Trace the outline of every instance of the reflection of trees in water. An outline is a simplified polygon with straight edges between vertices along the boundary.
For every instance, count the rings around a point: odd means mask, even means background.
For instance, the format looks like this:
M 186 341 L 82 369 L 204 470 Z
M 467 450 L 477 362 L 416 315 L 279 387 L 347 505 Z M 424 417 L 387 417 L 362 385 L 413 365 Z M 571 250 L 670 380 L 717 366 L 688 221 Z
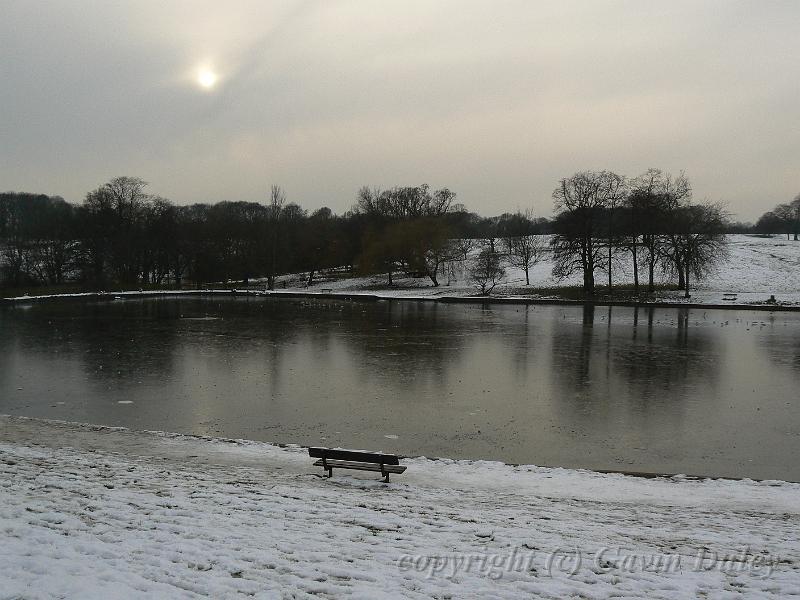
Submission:
M 17 312 L 12 308 L 7 308 L 0 305 L 0 382 L 9 380 L 13 374 L 15 359 L 15 347 L 18 342 L 17 330 L 18 328 L 15 318 Z
M 620 340 L 620 345 L 613 353 L 613 364 L 617 372 L 627 380 L 630 391 L 629 396 L 632 402 L 645 406 L 653 398 L 663 399 L 664 394 L 674 398 L 686 398 L 691 391 L 700 387 L 715 387 L 718 383 L 720 375 L 718 358 L 721 351 L 720 338 L 716 332 L 690 325 L 690 309 L 681 308 L 676 310 L 675 316 L 664 323 L 655 323 L 655 309 L 635 307 L 634 312 L 635 325 L 627 342 Z M 641 330 L 644 325 L 645 335 Z
M 183 311 L 179 325 L 182 353 L 198 368 L 212 369 L 213 373 L 225 378 L 237 378 L 240 368 L 253 368 L 259 370 L 244 376 L 266 375 L 267 390 L 252 389 L 252 394 L 270 396 L 279 392 L 285 373 L 287 348 L 307 331 L 307 308 L 302 301 L 292 299 L 280 300 L 260 298 L 241 297 L 237 298 L 215 298 L 196 301 L 187 305 Z
M 90 380 L 114 387 L 146 378 L 163 381 L 188 375 L 174 373 L 179 366 L 218 371 L 219 377 L 236 378 L 241 364 L 266 379 L 269 388 L 258 393 L 277 392 L 289 368 L 309 372 L 308 378 L 340 377 L 345 380 L 353 375 L 326 370 L 337 368 L 352 369 L 364 380 L 378 378 L 399 389 L 447 386 L 449 370 L 508 370 L 511 377 L 528 383 L 528 371 L 542 368 L 539 362 L 551 358 L 546 374 L 567 410 L 578 410 L 590 404 L 617 403 L 621 397 L 636 405 L 645 406 L 654 398 L 673 400 L 689 395 L 689 388 L 706 386 L 718 380 L 716 334 L 691 327 L 685 309 L 672 314 L 643 308 L 632 309 L 584 307 L 576 324 L 571 309 L 534 309 L 530 307 L 486 307 L 413 302 L 343 302 L 307 299 L 215 298 L 131 300 L 101 303 L 59 303 L 36 305 L 26 310 L 6 309 L 1 350 L 8 354 L 15 346 L 26 352 L 76 360 Z M 612 319 L 616 315 L 632 315 L 634 326 Z M 475 364 L 462 365 L 461 356 L 478 357 Z M 0 360 L 0 374 L 9 367 L 8 361 Z M 788 349 L 778 350 L 778 354 L 796 356 Z M 549 348 L 550 352 L 535 355 L 537 348 Z
M 266 302 L 256 299 L 187 299 L 162 299 L 126 300 L 98 303 L 79 303 L 65 302 L 41 304 L 25 309 L 11 309 L 7 311 L 9 323 L 13 319 L 13 335 L 3 335 L 3 342 L 7 345 L 14 341 L 22 351 L 80 361 L 88 377 L 108 383 L 139 377 L 170 378 L 174 373 L 176 357 L 180 348 L 189 348 L 235 361 L 243 352 L 251 356 L 254 351 L 266 350 L 278 365 L 282 346 L 296 337 L 300 330 L 293 321 L 304 319 L 303 312 L 293 303 Z
M 406 385 L 429 377 L 435 382 L 439 381 L 446 361 L 455 346 L 439 327 L 440 321 L 435 307 L 427 303 L 358 301 L 268 299 L 247 308 L 248 316 L 260 315 L 247 330 L 248 346 L 240 349 L 246 353 L 260 352 L 268 360 L 273 391 L 280 387 L 280 378 L 286 368 L 293 367 L 307 371 L 310 378 L 349 378 L 351 373 L 326 372 L 336 364 L 345 369 L 353 368 L 367 377 L 389 378 L 399 385 Z M 287 364 L 288 355 L 303 360 L 304 364 Z M 343 353 L 346 365 L 339 365 Z M 292 353 L 288 352 L 290 344 L 295 346 Z
M 2 339 L 5 354 L 10 353 L 13 345 L 26 353 L 76 361 L 83 368 L 88 380 L 115 387 L 147 378 L 167 381 L 175 376 L 176 364 L 190 356 L 198 369 L 208 364 L 202 357 L 217 361 L 221 370 L 232 369 L 240 362 L 262 361 L 272 391 L 279 389 L 286 368 L 304 369 L 318 377 L 331 359 L 330 353 L 341 348 L 364 374 L 389 378 L 399 384 L 408 384 L 418 378 L 431 378 L 434 383 L 442 383 L 446 364 L 462 347 L 461 329 L 430 303 L 348 302 L 299 299 L 230 298 L 134 299 L 97 303 L 60 302 L 35 305 L 27 309 L 5 309 L 4 318 L 11 323 Z M 286 365 L 289 356 L 306 358 L 310 364 Z
M 550 334 L 548 325 L 553 317 L 548 308 L 529 305 L 518 306 L 508 305 L 498 311 L 498 320 L 484 322 L 481 327 L 481 337 L 495 341 L 493 349 L 497 354 L 493 361 L 502 363 L 503 368 L 509 368 L 511 377 L 516 381 L 527 384 L 531 370 L 535 371 L 539 366 L 535 360 L 543 354 L 542 349 L 547 347 L 547 338 Z
M 720 351 L 718 337 L 713 333 L 690 327 L 688 309 L 679 309 L 674 319 L 659 322 L 652 308 L 633 308 L 633 326 L 613 322 L 614 314 L 631 310 L 626 308 L 597 308 L 588 305 L 583 307 L 579 332 L 575 330 L 576 325 L 566 319 L 556 320 L 553 332 L 551 377 L 556 389 L 562 390 L 562 408 L 579 411 L 588 406 L 620 405 L 620 400 L 624 400 L 624 406 L 645 409 L 652 403 L 660 405 L 690 400 L 698 387 L 715 386 L 719 379 L 718 356 Z
M 753 319 L 752 328 L 768 326 L 767 334 L 759 336 L 759 345 L 774 364 L 788 368 L 800 376 L 800 335 L 798 331 L 800 324 L 797 315 L 781 315 L 779 318 L 787 322 L 777 330 L 777 319 L 773 313 L 765 316 Z
M 225 305 L 221 310 L 228 323 L 223 329 L 237 332 L 231 336 L 242 339 L 236 342 L 229 341 L 228 353 L 242 352 L 242 359 L 251 359 L 256 352 L 268 362 L 272 392 L 277 391 L 283 371 L 290 367 L 307 371 L 310 379 L 332 378 L 346 380 L 354 373 L 331 371 L 325 369 L 354 369 L 363 379 L 380 378 L 398 387 L 426 384 L 446 385 L 446 367 L 461 350 L 465 343 L 459 319 L 453 318 L 454 312 L 432 303 L 316 300 L 312 299 L 268 299 L 252 301 L 243 308 Z M 232 327 L 229 319 L 238 316 L 241 324 Z M 287 364 L 291 360 L 301 360 L 304 364 Z
M 109 383 L 128 380 L 136 374 L 144 373 L 157 377 L 166 377 L 172 374 L 175 328 L 165 324 L 165 319 L 175 308 L 168 303 L 148 301 L 118 301 L 99 303 L 58 302 L 38 304 L 26 309 L 13 309 L 14 329 L 17 347 L 22 352 L 58 359 L 67 359 L 79 362 L 89 378 Z
M 344 335 L 340 338 L 353 356 L 356 367 L 366 376 L 390 377 L 399 385 L 424 384 L 445 385 L 446 368 L 463 349 L 465 342 L 462 335 L 463 330 L 448 312 L 448 307 L 441 307 L 434 303 L 412 302 L 380 302 L 368 305 L 363 315 L 358 315 L 350 321 Z
M 574 323 L 567 320 L 565 315 L 555 321 L 552 334 L 551 355 L 552 365 L 550 371 L 550 375 L 554 382 L 557 390 L 562 390 L 574 395 L 587 392 L 592 382 L 593 354 L 595 350 L 594 329 L 596 309 L 594 305 L 583 305 L 580 323 L 580 329 L 576 332 Z

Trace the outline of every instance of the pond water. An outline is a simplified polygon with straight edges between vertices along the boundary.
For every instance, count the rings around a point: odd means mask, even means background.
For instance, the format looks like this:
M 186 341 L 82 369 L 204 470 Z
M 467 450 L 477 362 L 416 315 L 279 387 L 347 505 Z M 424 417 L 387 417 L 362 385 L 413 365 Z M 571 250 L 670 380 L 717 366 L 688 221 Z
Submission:
M 330 300 L 198 297 L 109 301 L 46 303 L 0 308 L 0 413 L 140 428 L 308 445 L 342 446 L 415 455 L 487 459 L 563 467 L 693 474 L 800 481 L 800 314 L 689 309 L 441 304 L 403 301 L 354 302 Z

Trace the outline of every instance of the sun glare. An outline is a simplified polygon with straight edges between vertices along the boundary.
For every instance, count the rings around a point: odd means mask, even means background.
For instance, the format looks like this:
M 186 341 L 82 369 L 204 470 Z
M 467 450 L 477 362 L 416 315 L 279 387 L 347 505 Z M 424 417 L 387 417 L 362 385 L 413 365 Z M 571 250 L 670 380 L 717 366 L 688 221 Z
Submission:
M 209 69 L 201 69 L 197 75 L 197 82 L 202 88 L 206 89 L 210 89 L 214 87 L 218 80 L 218 75 Z

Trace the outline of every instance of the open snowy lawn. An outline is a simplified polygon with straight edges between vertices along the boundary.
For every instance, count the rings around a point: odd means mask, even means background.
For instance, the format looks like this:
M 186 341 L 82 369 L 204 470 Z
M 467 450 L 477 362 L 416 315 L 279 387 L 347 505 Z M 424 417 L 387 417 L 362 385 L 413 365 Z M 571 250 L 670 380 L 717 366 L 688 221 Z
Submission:
M 800 304 L 800 242 L 791 241 L 780 235 L 770 236 L 728 235 L 729 257 L 705 280 L 691 283 L 692 301 L 702 303 L 723 303 L 723 294 L 738 293 L 737 304 L 764 303 L 773 293 L 779 303 Z M 286 277 L 289 290 L 316 291 L 327 288 L 334 292 L 345 291 L 366 291 L 388 297 L 441 296 L 457 296 L 477 293 L 462 269 L 455 269 L 456 278 L 440 277 L 440 287 L 433 287 L 428 278 L 411 279 L 396 277 L 396 287 L 388 288 L 385 276 L 353 278 L 317 283 L 307 289 L 304 277 Z M 545 251 L 543 260 L 530 269 L 530 286 L 526 286 L 524 271 L 506 265 L 506 277 L 493 293 L 499 296 L 520 293 L 536 293 L 536 288 L 549 288 L 581 285 L 581 274 L 576 274 L 564 280 L 554 279 L 549 251 Z M 613 269 L 614 284 L 633 284 L 633 266 L 628 256 L 623 256 Z M 666 300 L 681 300 L 684 292 L 662 292 L 660 298 Z M 607 275 L 600 271 L 596 277 L 598 285 L 605 285 Z M 658 283 L 668 283 L 663 274 L 658 273 Z M 542 236 L 543 247 L 547 248 L 549 236 Z M 640 273 L 641 281 L 646 282 L 646 274 Z
M 405 460 L 408 470 L 387 486 L 370 475 L 335 470 L 333 479 L 322 479 L 303 450 L 252 442 L 237 442 L 0 417 L 0 598 L 260 597 L 447 598 L 478 597 L 785 598 L 800 593 L 800 485 L 777 482 L 694 481 L 678 478 L 648 480 L 618 475 L 463 461 Z

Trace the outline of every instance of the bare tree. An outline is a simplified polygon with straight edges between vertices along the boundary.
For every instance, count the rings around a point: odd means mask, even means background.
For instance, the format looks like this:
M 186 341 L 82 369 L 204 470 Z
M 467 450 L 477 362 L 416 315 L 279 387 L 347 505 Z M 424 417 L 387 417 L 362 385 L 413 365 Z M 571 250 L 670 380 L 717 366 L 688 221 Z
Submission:
M 306 286 L 309 287 L 313 284 L 315 272 L 324 267 L 334 266 L 336 252 L 330 252 L 334 249 L 334 216 L 329 207 L 322 207 L 314 212 L 306 222 L 305 226 L 302 230 L 300 242 L 305 254 L 304 258 L 310 268 Z
M 60 284 L 69 273 L 75 269 L 79 249 L 75 241 L 77 230 L 76 208 L 59 197 L 11 192 L 0 194 L 0 282 L 4 274 L 12 284 L 31 283 L 45 283 Z
M 793 211 L 789 203 L 777 205 L 772 211 L 779 225 L 779 229 L 778 233 L 786 233 L 786 240 L 790 240 L 793 228 Z
M 370 215 L 382 215 L 388 211 L 381 205 L 381 200 L 383 193 L 380 188 L 370 188 L 366 185 L 358 189 L 356 203 L 354 210 L 360 213 Z
M 469 253 L 476 245 L 476 240 L 469 238 L 459 238 L 454 241 L 454 249 L 458 252 L 460 256 L 463 256 L 463 261 L 467 261 L 469 257 Z
M 544 252 L 544 246 L 539 236 L 527 235 L 528 236 L 511 237 L 505 239 L 507 250 L 509 264 L 517 268 L 524 270 L 526 279 L 526 285 L 530 285 L 529 270 L 541 260 Z
M 627 217 L 623 228 L 626 236 L 624 244 L 633 255 L 635 287 L 638 294 L 638 269 L 640 262 L 646 268 L 648 277 L 648 293 L 654 292 L 656 268 L 663 259 L 666 240 L 666 224 L 670 214 L 691 199 L 692 191 L 689 180 L 683 172 L 674 177 L 657 169 L 650 169 L 631 182 L 631 190 L 624 204 Z
M 433 217 L 424 217 L 411 220 L 400 221 L 385 229 L 383 234 L 393 240 L 398 258 L 402 259 L 409 269 L 417 273 L 424 273 L 431 281 L 435 288 L 439 286 L 438 276 L 441 267 L 447 262 L 453 259 L 456 254 L 450 241 L 450 231 L 446 224 L 439 218 Z
M 403 252 L 401 240 L 396 227 L 389 227 L 381 230 L 373 228 L 367 229 L 364 235 L 363 248 L 358 261 L 359 272 L 365 275 L 378 272 L 387 273 L 389 286 L 394 285 L 393 276 L 397 264 Z
M 793 220 L 794 226 L 793 230 L 794 236 L 794 241 L 798 241 L 798 237 L 800 234 L 800 193 L 798 193 L 790 204 L 793 210 Z
M 457 194 L 447 188 L 441 188 L 441 189 L 434 191 L 427 205 L 427 216 L 441 216 L 450 213 L 453 208 L 453 204 Z
M 152 205 L 154 198 L 144 190 L 148 184 L 140 178 L 123 176 L 114 178 L 99 188 L 87 194 L 84 207 L 88 216 L 88 232 L 91 242 L 87 245 L 95 254 L 92 259 L 101 272 L 104 261 L 108 260 L 117 279 L 124 284 L 133 284 L 138 282 L 143 270 L 143 250 L 146 244 L 143 233 L 146 216 Z M 103 279 L 102 273 L 98 273 L 98 281 Z
M 502 266 L 500 255 L 495 251 L 488 247 L 482 249 L 479 253 L 473 260 L 470 266 L 468 275 L 471 282 L 479 288 L 481 295 L 488 295 L 502 280 L 505 276 L 505 270 Z
M 439 286 L 438 274 L 441 272 L 448 275 L 447 267 L 454 259 L 456 255 L 453 247 L 449 240 L 444 240 L 440 242 L 434 240 L 428 246 L 423 255 L 426 274 L 431 280 L 435 288 Z
M 786 206 L 786 220 L 789 222 L 794 241 L 798 241 L 800 234 L 800 193 Z
M 277 271 L 278 241 L 280 233 L 280 226 L 282 209 L 286 199 L 285 194 L 279 185 L 272 184 L 270 192 L 270 203 L 268 209 L 268 223 L 269 235 L 271 243 L 270 251 L 269 270 L 267 280 L 269 290 L 274 290 Z
M 602 220 L 602 224 L 603 236 L 606 247 L 606 253 L 605 268 L 607 272 L 609 293 L 611 292 L 612 286 L 612 277 L 614 265 L 619 263 L 618 250 L 623 244 L 623 240 L 618 210 L 627 194 L 625 190 L 621 188 L 618 194 L 610 197 Z
M 685 298 L 690 298 L 690 278 L 701 279 L 715 269 L 728 255 L 725 235 L 726 213 L 721 205 L 707 203 L 680 207 L 671 213 L 669 226 L 668 243 L 665 251 L 668 259 L 668 268 L 679 274 L 679 283 L 685 291 Z
M 779 204 L 772 210 L 765 213 L 760 217 L 756 226 L 757 230 L 766 233 L 772 233 L 785 234 L 789 241 L 792 235 L 794 236 L 794 241 L 798 241 L 800 234 L 800 193 L 789 203 Z
M 601 219 L 611 206 L 621 198 L 624 190 L 624 179 L 617 174 L 607 171 L 586 171 L 577 173 L 569 178 L 562 179 L 559 186 L 553 193 L 555 209 L 558 214 L 555 223 L 557 233 L 551 241 L 554 259 L 553 275 L 561 279 L 579 271 L 583 273 L 583 290 L 590 295 L 594 295 L 595 283 L 595 272 L 605 267 L 605 257 L 604 248 L 597 241 Z
M 437 217 L 450 213 L 454 208 L 454 201 L 457 195 L 446 187 L 432 192 L 428 183 L 417 186 L 396 187 L 386 190 L 376 188 L 362 187 L 358 192 L 354 211 L 373 217 L 393 219 L 411 219 L 425 217 Z

